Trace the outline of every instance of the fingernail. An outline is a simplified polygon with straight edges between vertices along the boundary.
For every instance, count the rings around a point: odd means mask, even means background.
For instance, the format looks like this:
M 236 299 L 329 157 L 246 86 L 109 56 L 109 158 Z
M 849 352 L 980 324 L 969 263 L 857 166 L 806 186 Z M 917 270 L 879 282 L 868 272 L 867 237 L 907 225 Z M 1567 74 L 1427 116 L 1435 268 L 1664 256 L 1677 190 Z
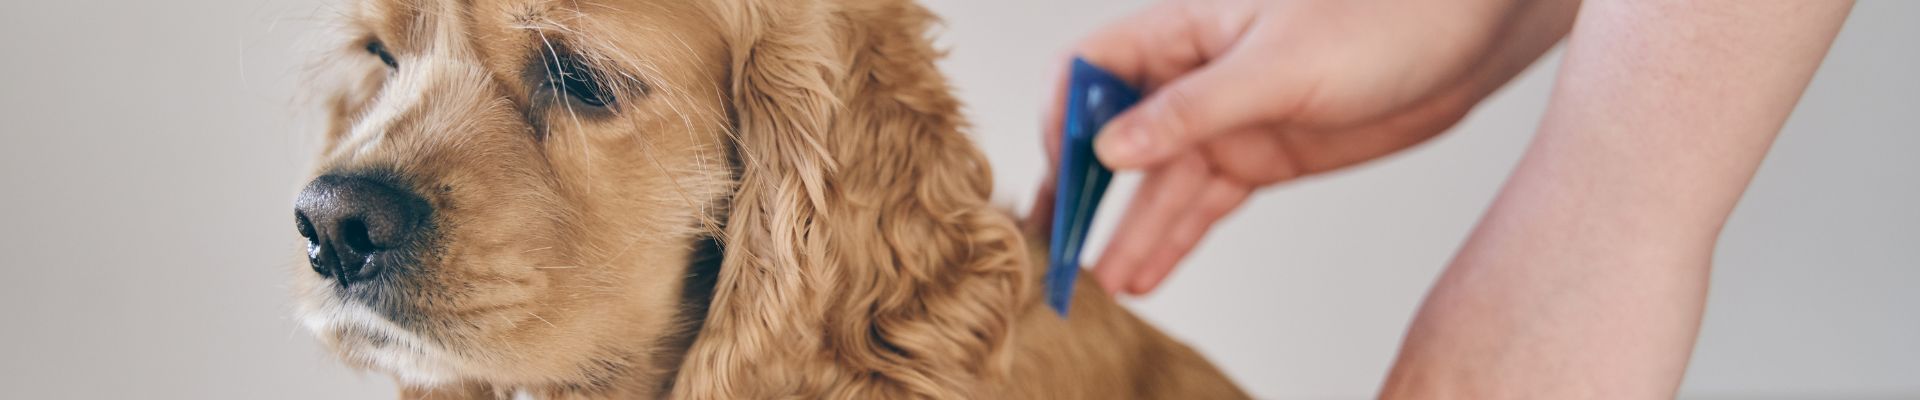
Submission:
M 1096 142 L 1096 154 L 1104 163 L 1115 164 L 1139 157 L 1150 147 L 1149 138 L 1143 131 L 1136 129 L 1127 129 L 1123 126 L 1113 126 L 1102 132 Z

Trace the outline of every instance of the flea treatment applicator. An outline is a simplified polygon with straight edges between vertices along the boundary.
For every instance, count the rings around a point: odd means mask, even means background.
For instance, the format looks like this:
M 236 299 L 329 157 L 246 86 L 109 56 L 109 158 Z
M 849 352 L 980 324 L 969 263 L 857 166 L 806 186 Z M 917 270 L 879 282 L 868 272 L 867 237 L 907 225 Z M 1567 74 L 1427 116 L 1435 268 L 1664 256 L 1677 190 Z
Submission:
M 1101 163 L 1094 154 L 1094 141 L 1103 126 L 1113 118 L 1140 100 L 1140 93 L 1112 74 L 1076 56 L 1071 69 L 1061 145 L 1046 287 L 1048 304 L 1065 319 L 1080 267 L 1080 256 L 1095 212 L 1112 178 L 1112 171 Z

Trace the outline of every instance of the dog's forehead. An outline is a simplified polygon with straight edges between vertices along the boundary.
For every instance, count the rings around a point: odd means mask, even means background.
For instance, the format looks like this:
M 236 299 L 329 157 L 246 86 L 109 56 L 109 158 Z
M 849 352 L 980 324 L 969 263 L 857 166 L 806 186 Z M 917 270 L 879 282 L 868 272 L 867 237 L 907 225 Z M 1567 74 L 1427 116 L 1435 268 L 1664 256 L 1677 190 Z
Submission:
M 389 40 L 400 42 L 424 42 L 432 35 L 451 32 L 478 35 L 498 34 L 502 31 L 535 31 L 544 30 L 569 34 L 592 34 L 601 29 L 618 28 L 604 22 L 612 20 L 629 27 L 700 21 L 712 2 L 681 0 L 357 0 L 348 15 L 356 25 L 381 35 L 390 35 Z M 607 34 L 619 34 L 620 28 Z
M 627 73 L 665 80 L 663 63 L 681 63 L 693 69 L 702 69 L 715 60 L 725 42 L 715 25 L 713 9 L 718 2 L 701 0 L 360 0 L 348 15 L 353 24 L 397 54 L 420 55 L 451 55 L 476 61 L 493 70 L 508 73 L 525 68 L 528 60 L 549 56 L 559 47 L 590 54 L 599 59 L 623 61 Z

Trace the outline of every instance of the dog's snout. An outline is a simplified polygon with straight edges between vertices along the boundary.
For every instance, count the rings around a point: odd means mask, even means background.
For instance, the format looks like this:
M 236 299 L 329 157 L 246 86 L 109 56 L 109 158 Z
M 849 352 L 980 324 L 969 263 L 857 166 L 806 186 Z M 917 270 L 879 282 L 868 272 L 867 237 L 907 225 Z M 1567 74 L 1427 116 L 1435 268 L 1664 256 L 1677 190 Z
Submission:
M 297 229 L 307 240 L 309 262 L 316 273 L 336 279 L 343 286 L 377 277 L 385 270 L 392 269 L 404 254 L 412 252 L 426 237 L 430 222 L 431 207 L 425 200 L 408 190 L 370 178 L 335 175 L 326 175 L 313 180 L 299 195 L 295 205 Z

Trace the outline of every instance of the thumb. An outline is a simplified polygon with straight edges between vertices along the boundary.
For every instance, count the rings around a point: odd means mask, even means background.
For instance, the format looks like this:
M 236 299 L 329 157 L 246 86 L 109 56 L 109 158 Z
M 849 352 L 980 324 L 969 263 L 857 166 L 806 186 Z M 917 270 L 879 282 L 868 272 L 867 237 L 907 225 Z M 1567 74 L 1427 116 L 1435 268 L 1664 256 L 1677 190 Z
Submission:
M 1262 60 L 1235 60 L 1237 53 L 1208 64 L 1174 80 L 1151 92 L 1138 104 L 1109 122 L 1096 139 L 1096 153 L 1103 163 L 1114 169 L 1131 169 L 1154 165 L 1194 147 L 1210 138 L 1281 120 L 1305 98 L 1294 83 L 1275 71 L 1266 71 Z

